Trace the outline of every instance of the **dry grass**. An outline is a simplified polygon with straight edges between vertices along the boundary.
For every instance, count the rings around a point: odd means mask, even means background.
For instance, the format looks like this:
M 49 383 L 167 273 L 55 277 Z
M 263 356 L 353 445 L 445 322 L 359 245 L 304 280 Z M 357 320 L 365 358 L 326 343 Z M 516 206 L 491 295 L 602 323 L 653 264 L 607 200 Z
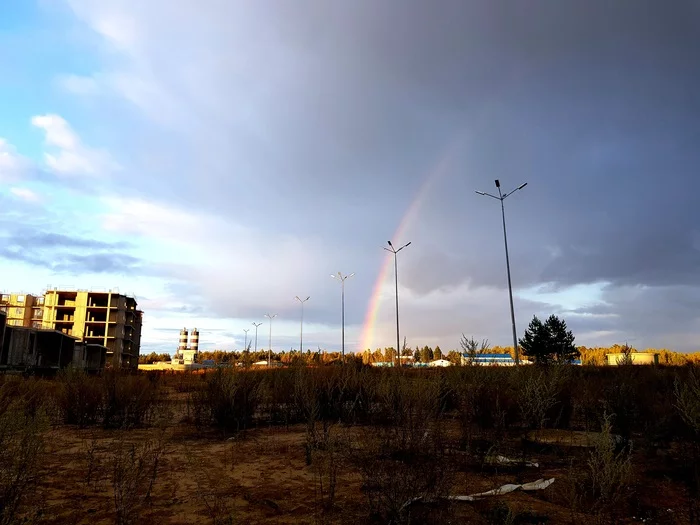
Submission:
M 359 366 L 251 371 L 221 371 L 205 374 L 158 374 L 86 376 L 69 372 L 53 380 L 0 377 L 0 523 L 137 523 L 152 524 L 216 523 L 568 523 L 579 520 L 624 523 L 643 518 L 659 523 L 690 523 L 697 519 L 698 454 L 698 373 L 688 368 L 619 367 L 607 369 L 569 367 L 504 369 L 469 367 L 440 370 L 383 370 Z M 521 483 L 554 476 L 556 483 L 542 492 L 516 492 L 471 503 L 448 501 L 445 496 L 481 492 L 508 483 Z M 529 431 L 600 431 L 592 448 L 530 442 L 522 438 Z M 510 463 L 493 460 L 501 455 L 514 460 Z M 609 438 L 612 433 L 624 436 L 620 443 Z M 525 465 L 536 460 L 538 467 Z

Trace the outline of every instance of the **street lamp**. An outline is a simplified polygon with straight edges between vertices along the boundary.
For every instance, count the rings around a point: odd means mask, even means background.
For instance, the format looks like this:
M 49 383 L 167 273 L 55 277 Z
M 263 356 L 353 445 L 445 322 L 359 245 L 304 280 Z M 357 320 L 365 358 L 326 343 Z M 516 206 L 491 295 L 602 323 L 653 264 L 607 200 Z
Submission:
M 477 194 L 490 197 L 499 200 L 501 204 L 503 227 L 505 249 L 509 294 L 513 341 L 516 365 L 519 365 L 519 353 L 515 321 L 512 289 L 510 269 L 505 218 L 504 206 L 503 201 L 509 196 L 519 190 L 523 189 L 527 184 L 527 182 L 522 184 L 514 190 L 504 194 L 501 191 L 499 179 L 495 179 L 495 184 L 498 190 L 499 196 L 497 196 L 484 192 L 476 191 Z
M 265 314 L 265 315 L 269 320 L 269 339 L 268 360 L 268 368 L 271 367 L 271 345 L 272 323 L 272 319 L 273 319 L 278 316 L 276 315 L 278 314 Z
M 264 323 L 260 322 L 262 323 L 258 323 L 252 322 L 253 326 L 255 326 L 255 353 L 257 353 L 257 343 L 258 327 Z
M 295 299 L 301 304 L 301 311 L 300 334 L 300 360 L 303 352 L 303 325 L 304 307 L 304 303 L 310 299 L 310 296 L 308 296 L 303 300 L 296 296 L 295 295 Z
M 386 250 L 394 254 L 395 272 L 395 289 L 396 311 L 396 335 L 397 341 L 396 350 L 398 366 L 400 366 L 400 352 L 401 352 L 399 347 L 400 343 L 399 330 L 399 313 L 398 290 L 398 285 L 397 254 L 403 249 L 411 244 L 411 241 L 397 249 L 394 248 L 391 241 L 387 241 L 390 248 L 382 247 Z
M 341 283 L 341 310 L 342 350 L 342 361 L 345 362 L 345 346 L 344 323 L 344 285 L 346 280 L 356 274 L 354 272 L 348 275 L 344 276 L 339 271 L 336 275 L 331 273 L 331 277 L 340 281 Z
M 245 334 L 244 351 L 247 350 L 247 334 L 249 331 L 249 329 L 243 329 L 243 330 Z

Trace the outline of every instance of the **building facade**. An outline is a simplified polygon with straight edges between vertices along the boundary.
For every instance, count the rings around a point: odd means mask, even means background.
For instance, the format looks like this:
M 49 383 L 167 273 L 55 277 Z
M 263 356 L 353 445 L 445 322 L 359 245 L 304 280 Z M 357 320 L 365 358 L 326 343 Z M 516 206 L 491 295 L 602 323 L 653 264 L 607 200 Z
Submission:
M 41 324 L 41 319 L 43 298 L 29 294 L 7 293 L 0 294 L 0 310 L 6 314 L 6 324 L 9 326 L 32 327 L 33 320 L 37 320 Z M 33 316 L 38 315 L 36 319 Z
M 87 345 L 99 345 L 107 348 L 107 364 L 115 368 L 137 368 L 140 348 L 142 313 L 138 308 L 135 298 L 112 292 L 71 291 L 54 289 L 46 291 L 43 296 L 15 294 L 1 294 L 0 309 L 7 312 L 7 325 L 58 331 L 73 337 Z

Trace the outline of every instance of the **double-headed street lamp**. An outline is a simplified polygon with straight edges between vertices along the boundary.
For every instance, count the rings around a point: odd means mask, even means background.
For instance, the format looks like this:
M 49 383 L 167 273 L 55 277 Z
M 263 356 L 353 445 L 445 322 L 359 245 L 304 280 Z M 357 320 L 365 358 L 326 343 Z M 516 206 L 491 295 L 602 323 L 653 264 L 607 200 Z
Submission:
M 272 314 L 272 315 L 268 313 L 264 315 L 269 319 L 269 339 L 268 360 L 268 368 L 271 367 L 271 347 L 272 325 L 272 319 L 277 318 L 277 314 Z
M 331 277 L 336 279 L 341 282 L 341 310 L 342 350 L 342 361 L 345 362 L 345 345 L 344 322 L 345 317 L 344 314 L 344 285 L 346 280 L 356 274 L 354 272 L 348 275 L 344 276 L 338 271 L 337 275 L 331 274 Z
M 252 322 L 253 326 L 255 326 L 255 350 L 254 350 L 257 354 L 257 341 L 258 331 L 258 327 L 264 323 L 260 322 L 262 323 L 258 323 Z
M 497 196 L 484 192 L 476 191 L 477 194 L 490 197 L 499 200 L 501 204 L 503 225 L 507 273 L 509 292 L 510 306 L 512 329 L 512 333 L 516 365 L 519 364 L 519 353 L 515 321 L 512 288 L 507 240 L 505 216 L 503 201 L 509 196 L 519 190 L 523 189 L 527 184 L 527 182 L 521 185 L 508 193 L 503 194 L 500 187 L 500 183 L 498 179 L 495 179 L 495 184 L 498 190 L 499 196 Z
M 301 299 L 297 296 L 295 296 L 295 299 L 300 302 L 301 306 L 301 310 L 300 333 L 300 360 L 303 352 L 303 323 L 304 307 L 304 303 L 310 299 L 310 296 L 308 296 L 304 299 L 303 300 Z
M 398 281 L 397 258 L 397 254 L 403 249 L 411 244 L 411 241 L 397 249 L 394 248 L 391 241 L 387 241 L 390 248 L 382 247 L 386 250 L 394 254 L 395 272 L 395 288 L 396 310 L 396 333 L 397 343 L 396 348 L 397 362 L 397 366 L 400 366 L 400 355 L 401 351 L 399 345 L 400 345 L 399 326 L 399 313 L 398 290 Z

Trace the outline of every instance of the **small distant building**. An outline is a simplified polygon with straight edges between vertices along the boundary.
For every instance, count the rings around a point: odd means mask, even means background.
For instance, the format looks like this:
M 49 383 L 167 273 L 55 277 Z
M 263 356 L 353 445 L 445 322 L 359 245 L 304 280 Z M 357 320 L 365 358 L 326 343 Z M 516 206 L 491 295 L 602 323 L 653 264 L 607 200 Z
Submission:
M 466 365 L 470 364 L 484 366 L 515 366 L 515 361 L 510 354 L 497 354 L 493 353 L 483 354 L 477 354 L 474 356 L 464 353 L 461 357 L 461 364 Z
M 629 357 L 632 365 L 658 365 L 659 361 L 659 354 L 650 352 L 632 352 L 628 354 L 622 353 L 610 353 L 606 355 L 606 363 L 610 366 L 617 366 L 626 363 Z
M 428 366 L 433 367 L 447 367 L 452 366 L 451 362 L 445 359 L 439 359 L 437 360 L 431 361 L 428 365 Z

